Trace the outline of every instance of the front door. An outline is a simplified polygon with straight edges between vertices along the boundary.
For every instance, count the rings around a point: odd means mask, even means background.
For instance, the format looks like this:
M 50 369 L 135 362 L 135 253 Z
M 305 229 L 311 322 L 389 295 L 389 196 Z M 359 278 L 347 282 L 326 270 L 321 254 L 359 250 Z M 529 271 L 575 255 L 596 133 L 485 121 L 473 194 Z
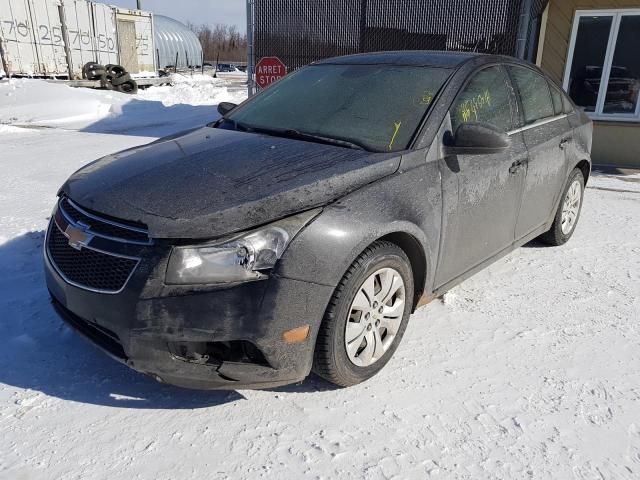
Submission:
M 555 210 L 558 197 L 563 186 L 566 171 L 565 146 L 571 139 L 571 127 L 567 118 L 563 113 L 562 102 L 553 102 L 548 82 L 543 76 L 529 68 L 512 65 L 509 69 L 520 99 L 523 126 L 521 130 L 529 155 L 521 209 L 516 228 L 516 239 L 522 238 L 538 229 L 548 222 Z
M 526 162 L 527 152 L 521 133 L 511 134 L 512 146 L 504 153 L 494 154 L 449 156 L 441 160 L 445 195 L 445 207 L 441 251 L 436 277 L 436 283 L 439 288 L 477 266 L 494 255 L 511 246 L 514 241 L 514 232 L 521 200 L 521 194 L 525 170 L 516 166 Z M 506 71 L 503 66 L 491 66 L 476 73 L 459 94 L 450 111 L 451 132 L 455 132 L 458 126 L 465 122 L 481 122 L 490 124 L 505 132 L 512 131 L 517 110 L 516 101 Z

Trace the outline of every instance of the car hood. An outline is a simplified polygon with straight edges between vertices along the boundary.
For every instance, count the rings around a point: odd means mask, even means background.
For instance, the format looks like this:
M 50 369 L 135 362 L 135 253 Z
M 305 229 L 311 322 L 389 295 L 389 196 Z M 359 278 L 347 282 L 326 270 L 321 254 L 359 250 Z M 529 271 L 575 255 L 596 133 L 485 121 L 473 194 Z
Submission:
M 146 224 L 153 238 L 205 239 L 252 228 L 309 209 L 325 205 L 367 184 L 394 173 L 399 168 L 400 158 L 397 154 L 373 153 L 328 145 L 207 127 L 176 137 L 172 137 L 102 158 L 84 167 L 71 176 L 60 191 L 83 207 L 113 217 Z

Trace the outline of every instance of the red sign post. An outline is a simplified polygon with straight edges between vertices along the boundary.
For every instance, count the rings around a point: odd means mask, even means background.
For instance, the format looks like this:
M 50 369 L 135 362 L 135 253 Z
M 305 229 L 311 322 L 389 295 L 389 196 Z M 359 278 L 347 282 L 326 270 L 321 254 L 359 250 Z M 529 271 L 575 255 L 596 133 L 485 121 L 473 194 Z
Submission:
M 256 82 L 259 87 L 264 89 L 282 78 L 287 74 L 287 69 L 283 62 L 278 57 L 264 57 L 256 64 Z

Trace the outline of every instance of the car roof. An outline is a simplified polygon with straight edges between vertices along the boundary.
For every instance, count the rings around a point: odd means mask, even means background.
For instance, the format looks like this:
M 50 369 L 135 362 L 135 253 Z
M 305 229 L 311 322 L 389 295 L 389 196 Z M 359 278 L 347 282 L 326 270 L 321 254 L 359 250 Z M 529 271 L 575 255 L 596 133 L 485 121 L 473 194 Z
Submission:
M 367 53 L 344 56 L 326 59 L 315 62 L 313 65 L 329 64 L 340 65 L 382 65 L 438 67 L 445 68 L 457 68 L 469 61 L 479 57 L 493 57 L 477 53 L 464 52 L 434 51 L 420 50 L 422 51 L 394 51 Z

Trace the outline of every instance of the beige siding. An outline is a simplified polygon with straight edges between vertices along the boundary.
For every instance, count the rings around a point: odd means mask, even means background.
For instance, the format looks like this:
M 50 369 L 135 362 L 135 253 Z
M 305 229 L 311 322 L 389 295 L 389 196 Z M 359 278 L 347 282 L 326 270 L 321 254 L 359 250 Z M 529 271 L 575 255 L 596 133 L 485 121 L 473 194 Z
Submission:
M 636 123 L 596 122 L 594 129 L 594 137 L 592 157 L 595 164 L 606 165 L 612 165 L 622 167 L 633 167 L 640 168 L 640 125 Z
M 640 0 L 550 0 L 546 27 L 543 31 L 545 37 L 540 39 L 543 52 L 541 56 L 540 66 L 545 71 L 557 82 L 562 83 L 567 59 L 574 17 L 576 10 L 626 8 L 640 8 Z M 612 165 L 640 167 L 640 123 L 600 122 L 595 123 L 594 134 L 594 143 L 592 156 L 595 163 Z

